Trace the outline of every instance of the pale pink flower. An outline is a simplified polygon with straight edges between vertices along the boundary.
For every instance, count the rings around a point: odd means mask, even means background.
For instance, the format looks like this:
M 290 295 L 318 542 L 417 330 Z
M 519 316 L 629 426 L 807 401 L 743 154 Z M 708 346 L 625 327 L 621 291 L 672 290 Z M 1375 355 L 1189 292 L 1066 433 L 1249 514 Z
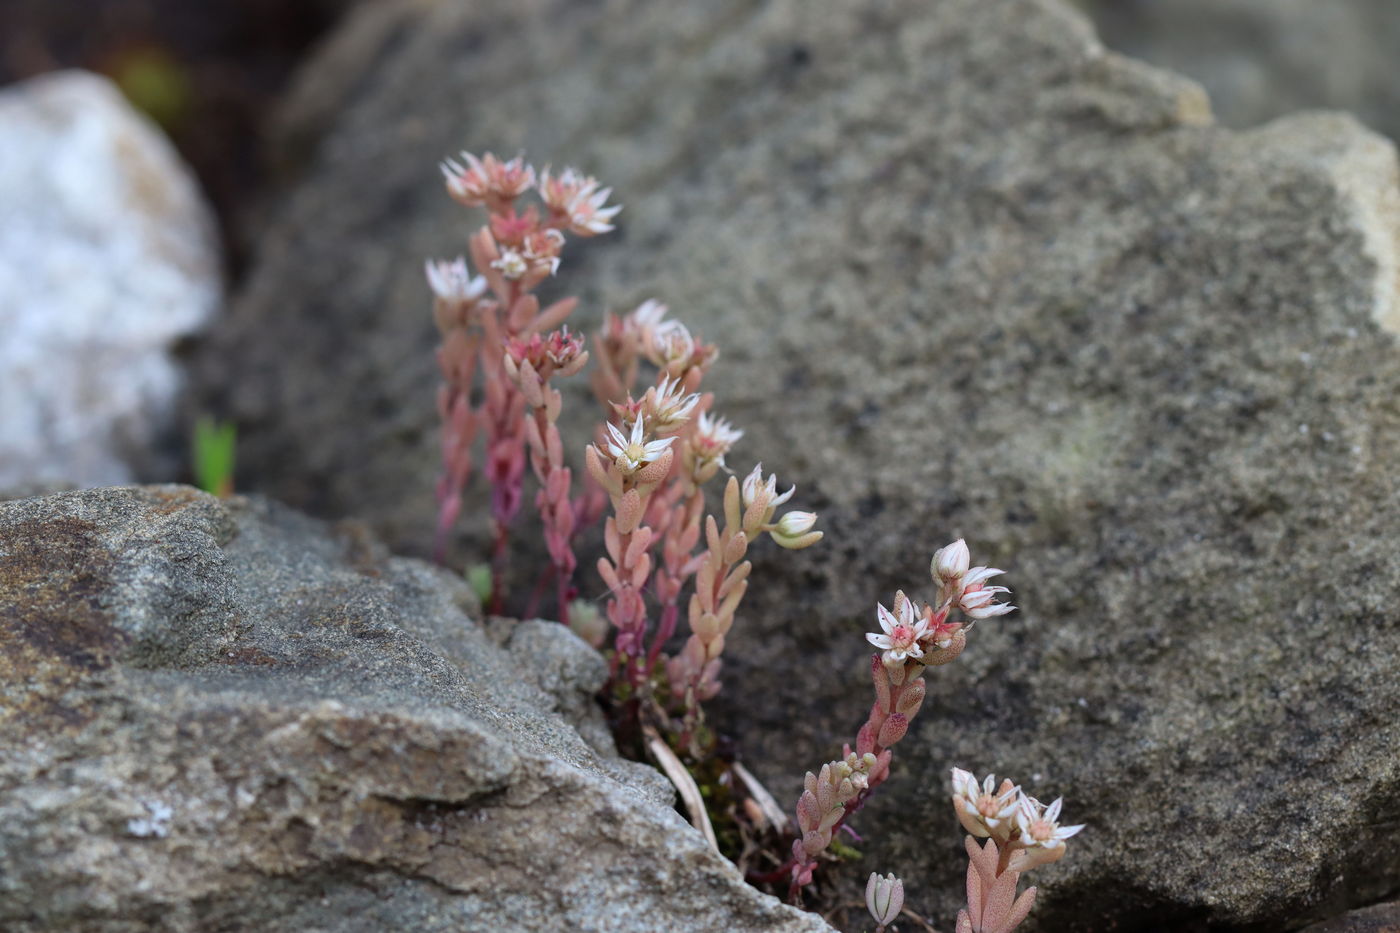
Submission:
M 795 485 L 781 495 L 777 494 L 777 481 L 775 473 L 764 479 L 760 462 L 744 480 L 741 488 L 743 505 L 747 508 L 753 505 L 758 499 L 762 498 L 766 506 L 770 510 L 788 501 L 795 492 Z
M 513 280 L 522 278 L 529 270 L 531 264 L 520 251 L 508 247 L 502 250 L 498 258 L 491 261 L 490 265 L 501 272 L 505 278 Z
M 994 836 L 1004 841 L 1010 837 L 1018 810 L 1020 789 L 1007 780 L 998 788 L 993 774 L 988 774 L 980 786 L 972 773 L 954 767 L 952 774 L 952 802 L 959 821 L 970 834 L 979 837 Z
M 658 323 L 651 328 L 650 345 L 644 348 L 651 362 L 664 369 L 673 364 L 682 366 L 688 363 L 695 354 L 696 342 L 686 326 L 678 321 L 673 320 Z
M 432 290 L 437 297 L 447 301 L 467 303 L 473 302 L 484 296 L 488 289 L 488 284 L 483 276 L 472 277 L 465 261 L 460 257 L 452 261 L 427 261 L 426 266 L 426 276 Z
M 509 358 L 516 366 L 527 361 L 538 374 L 549 364 L 563 375 L 570 375 L 582 366 L 581 358 L 586 356 L 584 349 L 584 338 L 570 333 L 565 324 L 562 328 L 547 335 L 533 334 L 527 338 L 513 337 L 506 341 L 505 350 Z
M 1058 822 L 1063 798 L 1058 798 L 1047 807 L 1034 798 L 1022 794 L 1019 800 L 1015 815 L 1017 826 L 1020 832 L 1020 843 L 1028 849 L 1039 848 L 1051 851 L 1063 848 L 1065 840 L 1072 837 L 1082 830 L 1086 824 L 1061 827 Z
M 867 633 L 866 638 L 874 646 L 884 651 L 882 658 L 887 667 L 901 664 L 907 659 L 920 659 L 924 652 L 917 642 L 927 634 L 928 620 L 919 617 L 910 601 L 901 592 L 896 595 L 895 605 L 898 616 L 877 602 L 877 620 L 884 633 Z
M 541 198 L 551 211 L 562 214 L 567 213 L 570 205 L 580 194 L 595 190 L 599 184 L 595 179 L 584 175 L 575 169 L 567 167 L 559 174 L 553 174 L 550 167 L 546 166 L 539 175 L 538 190 Z
M 449 191 L 455 199 L 467 206 L 479 206 L 494 198 L 504 201 L 512 201 L 535 184 L 535 170 L 520 157 L 503 162 L 489 152 L 479 159 L 471 153 L 462 151 L 461 155 L 467 164 L 466 168 L 451 158 L 444 161 L 441 166 Z
M 608 450 L 619 470 L 628 474 L 634 473 L 647 463 L 654 462 L 663 455 L 675 438 L 669 437 L 647 442 L 644 418 L 639 415 L 632 426 L 630 436 L 611 423 L 606 426 L 611 439 L 608 444 Z
M 549 229 L 533 231 L 525 237 L 522 256 L 534 269 L 552 275 L 557 272 L 560 262 L 559 255 L 565 241 L 563 235 L 557 230 Z
M 579 194 L 570 204 L 566 212 L 569 218 L 569 228 L 573 233 L 586 237 L 608 232 L 615 228 L 611 221 L 622 209 L 622 205 L 604 206 L 611 193 L 611 188 L 605 188 L 595 192 L 590 189 Z
M 668 307 L 654 299 L 648 299 L 641 304 L 627 317 L 626 322 L 633 330 L 640 331 L 655 327 L 668 311 Z
M 965 579 L 964 588 L 958 598 L 958 605 L 966 615 L 974 619 L 983 619 L 1006 614 L 1015 609 L 1014 605 L 993 602 L 998 594 L 1010 592 L 1005 586 L 988 586 L 980 582 L 966 582 L 973 580 L 979 571 L 983 574 L 978 580 L 986 579 L 1003 571 L 979 567 L 970 572 Z
M 726 419 L 711 416 L 708 412 L 702 412 L 698 418 L 696 431 L 691 441 L 691 445 L 699 460 L 718 464 L 720 468 L 727 469 L 724 458 L 731 448 L 743 435 L 743 431 L 732 427 Z
M 540 176 L 539 187 L 540 195 L 552 212 L 565 218 L 571 231 L 582 236 L 591 236 L 611 231 L 613 227 L 610 221 L 621 210 L 621 206 L 603 207 L 612 189 L 599 189 L 597 180 L 568 167 L 555 177 L 547 167 Z
M 686 393 L 679 380 L 668 378 L 649 391 L 649 407 L 654 429 L 659 431 L 672 429 L 687 421 L 700 399 L 699 393 Z

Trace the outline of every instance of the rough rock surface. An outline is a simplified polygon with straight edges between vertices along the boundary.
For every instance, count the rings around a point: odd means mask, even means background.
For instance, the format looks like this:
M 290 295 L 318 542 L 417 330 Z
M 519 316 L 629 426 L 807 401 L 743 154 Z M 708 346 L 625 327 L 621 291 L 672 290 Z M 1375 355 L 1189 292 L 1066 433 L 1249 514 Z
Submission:
M 470 618 L 477 608 L 464 584 L 423 562 L 390 558 L 361 528 L 331 529 L 281 507 L 243 499 L 226 504 L 182 486 L 94 490 L 0 504 L 0 860 L 0 926 L 9 931 L 523 931 L 818 931 L 830 928 L 754 891 L 670 808 L 667 787 L 657 771 L 616 758 L 591 698 L 607 672 L 601 658 L 553 622 L 501 626 L 499 644 Z
M 153 450 L 169 429 L 184 379 L 172 353 L 175 345 L 207 323 L 221 302 L 221 261 L 212 216 L 192 177 L 160 130 L 136 112 L 104 78 L 81 72 L 62 72 L 36 78 L 0 92 L 0 311 L 0 406 L 0 490 L 27 484 L 102 485 L 129 481 L 134 475 L 172 472 Z
M 829 538 L 808 552 L 762 557 L 734 639 L 718 718 L 781 798 L 855 730 L 868 703 L 865 644 L 876 600 L 922 584 L 932 549 L 965 534 L 978 558 L 1006 569 L 1021 612 L 981 626 L 959 663 L 938 671 L 913 736 L 900 746 L 895 779 L 858 819 L 868 857 L 844 876 L 894 870 L 909 880 L 909 904 L 946 925 L 957 903 L 960 841 L 942 789 L 950 765 L 1010 774 L 1089 824 L 1068 860 L 1042 871 L 1038 930 L 1287 929 L 1384 895 L 1399 876 L 1400 610 L 1400 506 L 1394 466 L 1400 453 L 1395 157 L 1390 145 L 1343 115 L 1295 116 L 1243 134 L 1214 126 L 1197 85 L 1104 51 L 1081 15 L 1049 0 L 676 4 L 533 2 L 407 6 L 377 44 L 358 35 L 359 68 L 311 69 L 309 99 L 344 109 L 268 242 L 260 266 L 204 372 L 245 423 L 247 480 L 328 515 L 361 515 L 399 547 L 422 551 L 432 526 L 434 341 L 418 259 L 457 253 L 470 219 L 440 192 L 433 160 L 464 145 L 583 165 L 614 185 L 625 208 L 621 233 L 582 245 L 560 273 L 591 315 L 657 295 L 725 352 L 713 376 L 722 409 L 748 430 L 734 464 L 761 459 L 820 513 Z
M 1252 126 L 1303 108 L 1330 107 L 1353 111 L 1365 124 L 1400 139 L 1400 86 L 1395 79 L 1395 55 L 1400 46 L 1400 6 L 1390 0 L 1213 0 L 1078 0 L 1094 17 L 1106 41 L 1114 48 L 1191 76 L 1206 86 L 1219 119 L 1232 126 Z
M 1390 902 L 1349 912 L 1339 917 L 1307 927 L 1302 933 L 1397 933 L 1400 929 L 1400 903 Z

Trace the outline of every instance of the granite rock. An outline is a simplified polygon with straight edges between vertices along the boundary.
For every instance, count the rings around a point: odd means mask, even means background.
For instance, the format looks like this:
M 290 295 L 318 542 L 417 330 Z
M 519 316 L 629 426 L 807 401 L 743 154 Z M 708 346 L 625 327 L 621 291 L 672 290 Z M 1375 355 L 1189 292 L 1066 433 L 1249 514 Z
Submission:
M 583 295 L 581 322 L 655 295 L 724 351 L 712 377 L 721 410 L 749 432 L 731 460 L 741 470 L 759 458 L 821 515 L 828 539 L 797 556 L 758 549 L 753 585 L 733 637 L 716 719 L 782 800 L 795 799 L 801 773 L 832 757 L 869 703 L 863 633 L 897 586 L 920 591 L 933 548 L 965 534 L 977 559 L 1006 569 L 1020 613 L 979 626 L 961 660 L 930 678 L 930 696 L 884 790 L 858 818 L 866 858 L 837 879 L 836 899 L 851 900 L 868 870 L 895 871 L 908 881 L 909 905 L 946 923 L 958 905 L 961 842 L 943 791 L 950 766 L 1009 774 L 1089 824 L 1068 859 L 1041 871 L 1035 930 L 1289 929 L 1386 895 L 1400 876 L 1400 848 L 1387 828 L 1400 812 L 1399 539 L 1400 372 L 1395 151 L 1345 114 L 1296 115 L 1244 133 L 1215 126 L 1199 85 L 1105 50 L 1082 15 L 1052 0 L 722 3 L 410 3 L 338 53 L 364 56 L 360 68 L 308 69 L 302 100 L 340 107 L 271 234 L 251 282 L 203 363 L 204 388 L 246 422 L 245 479 L 325 516 L 360 515 L 395 547 L 423 553 L 432 530 L 434 338 L 419 259 L 457 253 L 471 219 L 441 193 L 433 162 L 465 145 L 578 165 L 608 180 L 625 206 L 620 232 L 572 250 L 558 286 Z M 574 438 L 593 409 L 575 398 Z
M 168 438 L 185 380 L 175 356 L 176 346 L 212 320 L 222 298 L 221 256 L 212 216 L 193 177 L 159 129 L 134 110 L 107 80 L 84 72 L 61 72 L 35 78 L 0 91 L 0 282 L 0 404 L 0 490 L 28 486 L 90 486 L 126 482 L 139 475 L 173 476 L 176 464 L 160 450 Z
M 1400 46 L 1400 7 L 1389 0 L 1334 0 L 1325 4 L 1300 0 L 1078 0 L 1094 18 L 1107 43 L 1124 52 L 1188 75 L 1204 84 L 1221 121 L 1233 126 L 1252 126 L 1301 109 L 1327 107 L 1353 111 L 1366 125 L 1400 139 L 1400 88 L 1394 77 L 1395 52 Z
M 224 503 L 184 486 L 100 489 L 0 504 L 0 854 L 0 926 L 9 931 L 483 931 L 820 931 L 830 928 L 755 891 L 671 808 L 669 788 L 656 770 L 617 758 L 592 698 L 607 674 L 602 658 L 556 623 L 534 621 L 483 629 L 471 591 L 453 576 L 416 560 L 390 557 L 360 526 L 329 527 L 262 500 L 237 499 Z

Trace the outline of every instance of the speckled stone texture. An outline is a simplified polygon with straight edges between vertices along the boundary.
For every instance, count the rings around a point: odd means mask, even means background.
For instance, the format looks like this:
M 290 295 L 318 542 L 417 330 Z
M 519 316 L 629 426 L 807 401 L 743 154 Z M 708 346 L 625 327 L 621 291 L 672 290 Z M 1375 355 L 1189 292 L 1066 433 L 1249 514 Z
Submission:
M 1397 933 L 1400 929 L 1400 902 L 1389 902 L 1349 912 L 1339 917 L 1307 927 L 1302 933 Z
M 423 553 L 431 535 L 436 462 L 431 324 L 420 259 L 458 253 L 473 217 L 442 194 L 433 163 L 464 145 L 577 164 L 607 179 L 625 206 L 620 234 L 583 243 L 567 257 L 558 287 L 583 294 L 582 323 L 655 294 L 724 351 L 711 379 L 722 410 L 749 432 L 731 460 L 741 470 L 759 458 L 821 515 L 828 539 L 796 556 L 761 548 L 714 717 L 783 801 L 855 731 L 869 702 L 864 633 L 898 586 L 928 595 L 926 564 L 935 547 L 965 534 L 977 559 L 1006 569 L 1020 613 L 980 625 L 959 662 L 931 674 L 929 702 L 896 756 L 893 779 L 855 822 L 868 841 L 831 896 L 850 901 L 872 869 L 905 877 L 911 906 L 950 926 L 961 884 L 960 836 L 944 795 L 950 766 L 1009 774 L 1088 824 L 1067 860 L 1036 874 L 1043 894 L 1028 930 L 1285 930 L 1383 896 L 1400 879 L 1400 610 L 1400 550 L 1396 164 L 1392 147 L 1344 115 L 1295 116 L 1244 134 L 1216 127 L 1197 85 L 1105 51 L 1082 16 L 1050 0 L 586 4 L 534 1 L 413 4 L 330 50 L 297 101 L 340 110 L 270 236 L 250 286 L 204 362 L 205 387 L 243 421 L 243 480 L 328 516 L 360 515 L 398 548 Z M 576 399 L 574 437 L 594 408 Z
M 183 486 L 95 490 L 0 504 L 0 822 L 0 928 L 16 932 L 416 931 L 811 931 L 830 928 L 755 891 L 671 809 L 669 787 L 654 769 L 617 759 L 592 697 L 607 673 L 601 658 L 554 622 L 477 625 L 475 599 L 453 576 L 416 560 L 392 558 L 359 525 L 334 529 L 267 502 L 239 499 L 226 504 Z
M 1400 84 L 1395 79 L 1395 55 L 1400 46 L 1400 5 L 1390 0 L 1204 0 L 1077 0 L 1094 17 L 1106 41 L 1114 48 L 1186 74 L 1206 85 L 1221 121 L 1234 126 L 1251 126 L 1303 108 L 1332 107 L 1352 111 L 1366 124 L 1395 138 L 1400 137 Z

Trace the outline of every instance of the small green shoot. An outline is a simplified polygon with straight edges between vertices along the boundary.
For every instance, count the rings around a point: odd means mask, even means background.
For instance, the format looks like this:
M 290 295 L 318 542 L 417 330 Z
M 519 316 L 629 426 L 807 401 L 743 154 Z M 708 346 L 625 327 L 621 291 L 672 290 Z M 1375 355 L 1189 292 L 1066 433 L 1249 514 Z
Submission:
M 236 426 L 231 422 L 217 422 L 209 416 L 202 416 L 196 421 L 193 448 L 193 467 L 197 485 L 205 492 L 224 498 L 232 495 L 236 444 Z

